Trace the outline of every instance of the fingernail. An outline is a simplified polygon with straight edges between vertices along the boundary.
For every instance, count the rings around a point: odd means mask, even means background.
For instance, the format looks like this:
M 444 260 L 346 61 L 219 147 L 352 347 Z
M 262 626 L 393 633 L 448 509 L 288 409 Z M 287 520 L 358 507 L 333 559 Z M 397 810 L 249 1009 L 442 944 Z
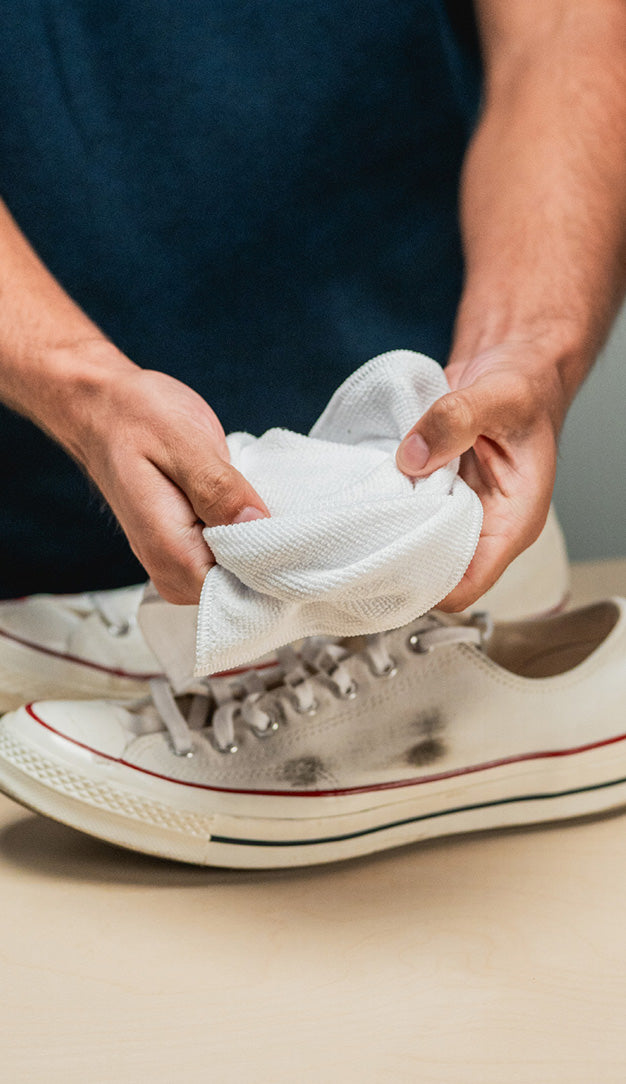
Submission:
M 252 506 L 245 506 L 231 522 L 235 524 L 253 521 L 262 518 L 267 518 L 260 510 Z
M 418 434 L 414 433 L 407 437 L 400 446 L 398 458 L 401 465 L 402 470 L 407 473 L 417 473 L 423 469 L 426 465 L 430 456 L 430 451 L 424 439 Z

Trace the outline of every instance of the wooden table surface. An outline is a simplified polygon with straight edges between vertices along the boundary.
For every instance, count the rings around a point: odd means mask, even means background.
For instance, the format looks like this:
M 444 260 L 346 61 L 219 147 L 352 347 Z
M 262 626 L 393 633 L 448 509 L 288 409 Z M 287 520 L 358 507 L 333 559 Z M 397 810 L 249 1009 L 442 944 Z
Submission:
M 180 866 L 125 852 L 38 817 L 0 797 L 0 1079 L 3 1084 L 173 1084 L 179 1082 L 278 1084 L 316 1081 L 415 1082 L 421 1084 L 625 1084 L 626 1075 L 626 813 L 582 822 L 436 841 L 334 866 L 292 872 L 240 873 Z M 574 568 L 574 595 L 580 601 L 626 591 L 626 559 Z

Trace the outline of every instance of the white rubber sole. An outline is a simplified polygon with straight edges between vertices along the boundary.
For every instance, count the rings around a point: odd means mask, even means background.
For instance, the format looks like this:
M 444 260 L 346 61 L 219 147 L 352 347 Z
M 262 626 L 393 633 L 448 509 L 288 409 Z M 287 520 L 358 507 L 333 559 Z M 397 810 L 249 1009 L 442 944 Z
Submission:
M 27 725 L 21 734 L 24 712 L 0 720 L 0 789 L 25 806 L 86 833 L 136 851 L 189 863 L 251 869 L 304 866 L 346 859 L 439 836 L 581 817 L 626 805 L 626 739 L 584 751 L 487 768 L 462 776 L 388 790 L 325 796 L 245 795 L 196 787 L 157 778 L 116 761 L 103 759 L 40 727 L 42 741 L 30 742 Z

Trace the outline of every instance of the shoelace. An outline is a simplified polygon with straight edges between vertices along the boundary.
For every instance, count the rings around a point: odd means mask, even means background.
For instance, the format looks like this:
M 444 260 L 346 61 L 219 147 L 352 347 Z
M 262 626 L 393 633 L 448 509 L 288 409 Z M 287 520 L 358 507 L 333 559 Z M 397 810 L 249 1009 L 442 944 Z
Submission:
M 228 734 L 234 725 L 234 717 L 240 709 L 245 710 L 245 718 L 258 735 L 272 728 L 266 724 L 265 713 L 255 712 L 256 701 L 270 690 L 277 692 L 282 685 L 295 687 L 310 677 L 297 651 L 291 644 L 277 650 L 277 665 L 264 674 L 254 668 L 238 673 L 229 680 L 217 675 L 211 678 L 197 679 L 177 695 L 190 698 L 186 715 L 180 709 L 177 697 L 166 677 L 157 677 L 149 680 L 150 696 L 170 739 L 174 753 L 179 756 L 189 756 L 193 754 L 192 733 L 201 729 L 211 721 L 214 728 L 218 717 L 223 721 L 217 724 L 218 736 L 226 729 Z M 326 637 L 316 637 L 304 642 L 311 651 L 333 645 L 334 641 Z M 215 743 L 221 752 L 234 751 L 232 740 L 227 742 L 228 748 L 218 738 Z
M 311 638 L 304 642 L 298 653 L 290 645 L 277 651 L 281 668 L 281 682 L 270 690 L 259 671 L 251 670 L 240 679 L 240 695 L 233 695 L 232 690 L 209 679 L 203 679 L 187 691 L 193 695 L 186 718 L 182 713 L 167 679 L 154 679 L 150 684 L 153 702 L 168 733 L 174 753 L 179 756 L 193 756 L 193 733 L 207 724 L 212 703 L 216 706 L 211 720 L 213 745 L 221 753 L 234 753 L 238 750 L 236 727 L 243 725 L 258 738 L 263 738 L 277 730 L 283 717 L 281 701 L 287 699 L 298 714 L 315 715 L 319 707 L 316 695 L 320 680 L 340 699 L 352 699 L 358 694 L 358 687 L 348 665 L 356 653 L 363 654 L 374 678 L 392 677 L 397 671 L 396 664 L 388 649 L 386 633 L 365 637 L 365 644 L 354 649 L 323 638 Z M 483 613 L 473 615 L 470 624 L 446 626 L 429 613 L 409 634 L 410 649 L 418 654 L 427 653 L 439 646 L 460 643 L 482 646 L 491 634 L 491 619 Z
M 122 618 L 111 608 L 109 599 L 106 593 L 92 592 L 88 592 L 87 597 L 93 608 L 100 618 L 108 631 L 112 636 L 119 637 L 127 635 L 136 622 L 136 617 L 132 617 Z

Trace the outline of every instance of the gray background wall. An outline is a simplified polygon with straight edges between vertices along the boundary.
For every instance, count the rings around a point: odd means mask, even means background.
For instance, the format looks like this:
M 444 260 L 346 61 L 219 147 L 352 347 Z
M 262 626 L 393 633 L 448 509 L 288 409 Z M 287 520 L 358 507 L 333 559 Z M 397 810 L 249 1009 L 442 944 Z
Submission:
M 610 339 L 574 403 L 567 418 L 561 442 L 554 501 L 566 538 L 571 559 L 587 559 L 607 557 L 626 557 L 626 305 L 616 323 Z

